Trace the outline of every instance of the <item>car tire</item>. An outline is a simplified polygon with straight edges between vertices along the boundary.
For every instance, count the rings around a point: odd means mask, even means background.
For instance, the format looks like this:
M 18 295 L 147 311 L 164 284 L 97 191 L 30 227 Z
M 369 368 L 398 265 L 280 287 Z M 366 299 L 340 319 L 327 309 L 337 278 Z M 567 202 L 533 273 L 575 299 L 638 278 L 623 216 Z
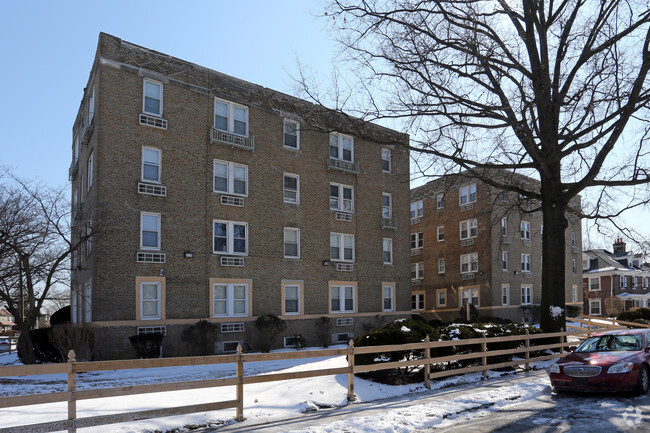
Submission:
M 634 390 L 636 395 L 646 395 L 650 387 L 650 374 L 647 366 L 641 366 L 638 375 L 637 380 L 637 384 Z

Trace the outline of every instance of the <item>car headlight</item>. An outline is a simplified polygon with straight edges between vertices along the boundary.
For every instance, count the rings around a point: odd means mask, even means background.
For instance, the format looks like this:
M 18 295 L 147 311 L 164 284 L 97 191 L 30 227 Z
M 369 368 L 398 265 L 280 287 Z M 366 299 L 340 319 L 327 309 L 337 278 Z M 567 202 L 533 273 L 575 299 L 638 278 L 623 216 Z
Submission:
M 612 366 L 608 369 L 607 373 L 610 374 L 614 374 L 627 373 L 632 371 L 634 367 L 634 364 L 630 362 L 622 362 L 624 363 L 619 363 Z
M 560 372 L 560 368 L 558 364 L 556 363 L 551 366 L 550 373 L 555 373 L 559 374 Z

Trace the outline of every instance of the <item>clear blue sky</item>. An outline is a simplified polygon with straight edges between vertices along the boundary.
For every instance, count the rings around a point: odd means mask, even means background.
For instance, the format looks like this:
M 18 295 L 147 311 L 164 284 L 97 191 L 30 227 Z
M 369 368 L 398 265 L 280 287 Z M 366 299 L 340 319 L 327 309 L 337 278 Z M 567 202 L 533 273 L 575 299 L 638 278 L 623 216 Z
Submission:
M 53 186 L 66 184 L 71 155 L 72 127 L 93 61 L 100 32 L 108 33 L 127 41 L 171 55 L 270 88 L 292 94 L 293 80 L 298 70 L 297 61 L 328 77 L 336 47 L 326 28 L 326 20 L 315 17 L 322 12 L 322 2 L 317 0 L 215 0 L 187 1 L 113 0 L 100 2 L 76 1 L 47 1 L 7 0 L 0 3 L 0 166 L 11 167 L 18 176 L 27 179 L 38 179 Z

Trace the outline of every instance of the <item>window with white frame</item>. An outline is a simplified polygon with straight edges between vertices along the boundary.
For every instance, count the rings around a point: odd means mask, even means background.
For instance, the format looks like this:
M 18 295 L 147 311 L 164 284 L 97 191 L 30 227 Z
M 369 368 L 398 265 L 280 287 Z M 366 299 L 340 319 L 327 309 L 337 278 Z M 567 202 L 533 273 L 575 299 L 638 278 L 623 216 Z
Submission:
M 575 232 L 571 232 L 571 245 L 573 250 L 577 249 L 576 248 L 576 234 Z
M 572 259 L 572 271 L 573 275 L 576 275 L 577 273 L 576 260 L 574 259 Z
M 215 98 L 214 109 L 214 128 L 218 130 L 234 133 L 243 136 L 248 136 L 248 108 L 231 102 Z
M 289 315 L 300 315 L 300 306 L 301 286 L 297 284 L 284 284 L 284 314 Z
M 213 254 L 248 255 L 248 224 L 244 222 L 240 222 L 217 220 L 213 220 Z
M 95 92 L 94 87 L 92 88 L 88 103 L 88 123 L 91 123 L 93 119 L 94 115 L 95 107 Z
M 600 277 L 590 277 L 589 280 L 589 291 L 599 291 L 600 289 Z
M 625 275 L 621 275 L 620 277 L 619 275 L 619 287 L 622 288 L 627 288 L 627 278 Z
M 502 285 L 502 305 L 509 305 L 509 286 L 507 285 Z
M 425 294 L 423 293 L 415 293 L 413 294 L 412 295 L 412 310 L 424 310 L 425 306 Z
M 163 87 L 162 83 L 154 81 L 148 79 L 144 79 L 143 100 L 143 111 L 144 113 L 156 116 L 162 116 Z
M 161 283 L 157 282 L 142 282 L 140 285 L 140 315 L 142 320 L 153 320 L 161 318 Z
M 530 222 L 522 221 L 521 220 L 520 227 L 520 231 L 521 239 L 524 240 L 530 240 L 531 238 L 531 227 Z
M 142 147 L 142 162 L 141 177 L 143 182 L 160 183 L 161 161 L 161 151 L 157 149 L 148 147 Z
M 476 184 L 470 184 L 468 185 L 464 185 L 459 188 L 459 205 L 463 205 L 476 202 L 477 200 L 477 189 Z
M 74 162 L 76 163 L 78 162 L 79 154 L 79 150 L 80 140 L 78 134 L 76 137 L 75 135 L 74 146 Z
M 300 149 L 299 132 L 299 122 L 287 119 L 284 119 L 284 138 L 283 145 L 288 148 L 295 149 Z
M 521 254 L 521 268 L 522 272 L 531 272 L 531 255 L 529 254 Z
M 355 287 L 351 285 L 333 285 L 331 288 L 331 309 L 332 313 L 340 313 L 355 312 Z
M 601 301 L 600 299 L 596 299 L 594 300 L 590 300 L 589 305 L 589 314 L 592 315 L 601 315 Z
M 440 290 L 436 290 L 437 300 L 437 307 L 445 307 L 446 305 L 446 289 L 438 289 Z
M 477 219 L 469 219 L 471 220 L 460 221 L 460 239 L 463 240 L 477 237 Z
M 479 288 L 477 287 L 461 289 L 460 290 L 461 307 L 465 307 L 469 302 L 476 307 L 480 306 L 479 305 Z
M 648 277 L 643 277 L 643 288 L 648 288 Z
M 468 254 L 464 254 L 460 256 L 460 270 L 461 274 L 466 273 L 473 273 L 478 272 L 478 253 L 470 253 Z
M 248 166 L 220 160 L 214 160 L 214 178 L 213 191 L 216 193 L 220 193 L 241 196 L 248 196 Z
M 509 268 L 509 262 L 508 251 L 502 251 L 501 253 L 502 269 L 503 271 L 507 271 Z
M 91 152 L 88 158 L 87 165 L 87 188 L 90 189 L 93 183 L 93 161 L 94 157 L 93 152 Z
M 336 261 L 354 262 L 354 235 L 337 233 L 330 233 L 330 248 L 331 260 Z
M 284 227 L 284 258 L 296 259 L 300 258 L 300 229 L 296 228 Z
M 343 212 L 354 213 L 354 190 L 352 186 L 342 185 L 343 184 L 330 183 L 330 209 Z
M 521 304 L 524 305 L 528 305 L 532 304 L 532 287 L 530 286 L 521 286 Z
M 421 200 L 414 202 L 413 201 L 410 205 L 410 218 L 421 218 L 423 215 L 423 202 L 424 201 Z
M 578 292 L 577 285 L 572 285 L 572 302 L 578 302 Z
M 502 219 L 501 217 L 501 226 L 500 224 L 501 230 L 501 235 L 503 236 L 507 236 L 508 234 L 508 222 L 507 217 L 503 217 Z
M 411 249 L 416 249 L 423 248 L 423 234 L 424 233 L 421 232 L 417 233 L 412 233 L 411 236 Z
M 417 263 L 412 263 L 411 266 L 411 279 L 423 279 L 424 277 L 424 262 L 419 262 Z
M 394 309 L 394 287 L 389 285 L 384 285 L 383 288 L 383 311 L 393 311 Z
M 388 193 L 382 193 L 382 214 L 383 218 L 392 218 L 392 195 Z
M 393 262 L 393 246 L 392 239 L 388 238 L 384 238 L 383 241 L 383 264 L 392 264 Z
M 444 193 L 441 192 L 436 194 L 436 206 L 437 210 L 443 209 L 444 207 Z
M 291 204 L 300 204 L 300 180 L 299 175 L 285 173 L 283 176 L 283 202 Z
M 157 213 L 141 212 L 140 227 L 141 227 L 140 246 L 141 249 L 158 250 L 160 249 L 161 233 L 161 216 Z
M 83 299 L 84 305 L 84 314 L 83 320 L 86 322 L 92 322 L 92 282 L 90 281 L 86 283 L 85 288 Z
M 444 241 L 445 238 L 444 233 L 444 226 L 438 226 L 437 229 L 437 242 L 441 242 Z
M 446 263 L 445 258 L 438 258 L 438 274 L 444 274 L 446 271 Z
M 381 167 L 382 171 L 390 173 L 392 169 L 392 159 L 391 150 L 387 148 L 382 148 L 381 151 Z
M 330 157 L 341 160 L 350 162 L 354 162 L 354 142 L 353 137 L 338 133 L 330 133 L 329 140 Z
M 249 298 L 248 294 L 249 288 L 248 284 L 244 283 L 232 283 L 228 284 L 222 283 L 215 283 L 213 286 L 213 313 L 214 317 L 244 316 L 248 316 L 248 306 Z

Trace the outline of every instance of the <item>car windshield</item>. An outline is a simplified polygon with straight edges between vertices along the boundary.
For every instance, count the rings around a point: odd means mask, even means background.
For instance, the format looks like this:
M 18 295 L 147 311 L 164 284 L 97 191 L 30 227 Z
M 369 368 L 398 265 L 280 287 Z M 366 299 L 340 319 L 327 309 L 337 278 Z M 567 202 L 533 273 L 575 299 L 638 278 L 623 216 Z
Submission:
M 605 335 L 603 336 L 591 337 L 584 341 L 576 350 L 576 352 L 589 352 L 612 351 L 634 351 L 641 350 L 642 344 L 642 335 Z

